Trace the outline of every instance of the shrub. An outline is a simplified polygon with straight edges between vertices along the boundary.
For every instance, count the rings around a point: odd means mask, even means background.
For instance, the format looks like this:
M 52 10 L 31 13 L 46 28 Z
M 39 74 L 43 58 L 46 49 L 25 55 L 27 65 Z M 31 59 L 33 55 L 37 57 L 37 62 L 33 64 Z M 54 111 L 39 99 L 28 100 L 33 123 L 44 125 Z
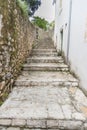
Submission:
M 24 0 L 28 3 L 29 9 L 29 13 L 28 11 L 29 15 L 29 16 L 33 16 L 34 14 L 41 4 L 41 0 Z
M 22 12 L 25 16 L 28 16 L 28 7 L 29 9 L 27 2 L 26 1 L 18 0 L 17 1 L 17 3 L 20 8 Z
M 49 26 L 50 29 L 53 29 L 55 25 L 55 21 L 52 21 Z
M 49 25 L 48 21 L 47 21 L 43 18 L 41 18 L 37 16 L 36 18 L 35 16 L 32 22 L 34 22 L 32 23 L 39 27 L 45 30 L 49 29 L 48 28 L 48 24 Z

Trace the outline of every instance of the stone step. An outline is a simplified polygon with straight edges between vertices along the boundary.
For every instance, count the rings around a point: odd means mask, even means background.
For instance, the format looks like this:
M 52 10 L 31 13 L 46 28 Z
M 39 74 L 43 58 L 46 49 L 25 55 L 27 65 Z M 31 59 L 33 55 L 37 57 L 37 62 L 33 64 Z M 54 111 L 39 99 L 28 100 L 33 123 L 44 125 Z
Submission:
M 58 120 L 52 119 L 54 120 L 50 119 L 52 120 L 48 119 L 40 120 L 41 119 L 36 120 L 38 119 L 29 119 L 31 120 L 27 119 L 26 120 L 24 119 L 1 119 L 1 124 L 0 122 L 1 126 L 0 124 L 0 130 L 87 130 L 87 123 L 85 122 L 83 123 L 82 121 L 76 120 L 77 121 L 73 120 Z M 9 124 L 6 123 L 10 122 L 9 123 Z
M 28 71 L 33 70 L 34 71 L 36 70 L 39 71 L 37 70 L 42 71 L 69 71 L 69 70 L 68 66 L 62 63 L 63 64 L 59 63 L 61 64 L 53 63 L 32 63 L 28 64 L 24 64 L 23 66 L 23 70 L 25 71 Z
M 15 85 L 20 87 L 21 86 L 27 86 L 25 87 L 30 86 L 53 86 L 51 85 L 59 87 L 57 86 L 68 86 L 66 87 L 70 86 L 74 86 L 74 87 L 78 86 L 78 80 L 76 79 L 70 74 L 66 72 L 58 72 L 54 71 L 56 72 L 48 71 L 28 71 L 30 72 L 24 71 L 18 79 L 16 80 Z
M 40 52 L 46 53 L 46 52 L 50 53 L 51 51 L 51 53 L 56 52 L 58 51 L 55 49 L 34 49 L 31 51 L 36 53 L 38 52 L 42 53 Z
M 63 63 L 64 61 L 62 57 L 29 57 L 31 58 L 27 58 L 27 63 L 32 63 L 30 62 L 35 63 Z
M 57 57 L 58 55 L 58 53 L 56 52 L 44 52 L 46 53 L 40 52 L 36 52 L 38 53 L 33 52 L 32 51 L 31 56 L 40 56 L 38 57 L 44 56 L 53 57 Z

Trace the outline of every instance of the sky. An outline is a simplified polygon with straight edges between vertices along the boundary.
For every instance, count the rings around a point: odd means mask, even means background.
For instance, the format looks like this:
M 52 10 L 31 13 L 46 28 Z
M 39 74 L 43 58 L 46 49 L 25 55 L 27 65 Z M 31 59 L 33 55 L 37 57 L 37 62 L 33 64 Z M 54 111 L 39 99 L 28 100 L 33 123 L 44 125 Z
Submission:
M 40 16 L 38 17 L 45 18 L 48 22 L 52 22 L 54 20 L 55 12 L 55 6 L 53 4 L 53 0 L 41 0 L 42 2 L 42 3 L 38 10 L 36 11 L 35 16 Z

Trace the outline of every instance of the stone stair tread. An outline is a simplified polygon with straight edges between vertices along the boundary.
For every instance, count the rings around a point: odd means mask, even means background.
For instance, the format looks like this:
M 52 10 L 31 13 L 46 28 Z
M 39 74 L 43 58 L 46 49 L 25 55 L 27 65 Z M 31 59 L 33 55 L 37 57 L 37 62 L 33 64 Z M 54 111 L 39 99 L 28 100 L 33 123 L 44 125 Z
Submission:
M 27 58 L 26 63 L 63 63 L 64 61 L 62 57 L 57 58 L 55 57 L 42 57 L 32 56 L 34 57 Z
M 23 67 L 58 67 L 62 68 L 60 67 L 68 68 L 68 66 L 67 65 L 63 63 L 59 64 L 60 63 L 56 64 L 58 63 L 32 63 L 28 64 L 24 64 Z
M 52 59 L 55 60 L 53 59 L 58 60 L 63 60 L 63 58 L 61 56 L 57 57 L 48 57 L 44 56 L 40 57 L 36 56 L 33 56 L 26 59 L 50 59 L 48 60 Z
M 39 128 L 43 128 L 41 121 L 46 121 L 48 126 L 54 128 L 55 126 L 58 128 L 59 128 L 58 126 L 59 122 L 61 122 L 60 124 L 62 128 L 66 124 L 68 128 L 68 130 L 70 130 L 71 125 L 74 126 L 77 128 L 78 125 L 81 125 L 86 122 L 87 118 L 86 112 L 84 110 L 83 112 L 82 106 L 84 109 L 84 103 L 86 103 L 87 103 L 87 99 L 86 97 L 80 89 L 76 87 L 74 88 L 70 87 L 70 88 L 65 87 L 59 88 L 61 87 L 45 86 L 47 87 L 39 86 L 35 87 L 15 87 L 9 97 L 6 101 L 0 108 L 0 125 L 6 123 L 4 119 L 10 120 L 14 122 L 13 124 L 17 125 L 17 123 L 22 124 L 20 122 L 26 121 L 24 122 L 27 122 L 21 125 L 24 125 L 25 127 L 25 124 L 29 126 L 32 122 L 32 126 L 30 127 L 34 127 L 36 128 L 39 121 Z M 75 108 L 73 103 L 73 102 L 75 102 Z M 75 125 L 76 122 L 78 122 L 76 126 Z M 68 125 L 66 122 L 67 122 L 68 120 Z M 36 123 L 34 122 L 35 120 L 36 122 Z M 71 123 L 69 122 L 70 120 L 71 122 Z M 46 126 L 43 127 L 46 128 Z M 79 98 L 78 96 L 79 93 Z M 80 111 L 77 110 L 79 109 Z M 11 123 L 10 126 L 12 125 Z M 73 95 L 73 99 L 72 97 Z M 57 123 L 58 121 L 58 124 Z M 72 123 L 74 124 L 71 124 Z
M 51 53 L 47 52 L 43 53 L 44 52 L 38 53 L 40 52 L 36 53 L 31 53 L 31 56 L 38 56 L 39 57 L 44 56 L 53 57 L 51 56 L 57 57 L 58 55 L 58 53 L 56 51 L 55 53 L 49 52 Z
M 20 75 L 16 81 L 16 82 L 19 81 L 26 81 L 24 80 L 29 81 L 39 81 L 37 80 L 42 81 L 62 81 L 60 82 L 65 81 L 73 81 L 77 82 L 79 81 L 70 74 L 71 73 L 63 72 L 54 72 L 50 71 L 52 72 L 48 71 L 32 71 L 26 72 L 28 71 L 23 71 L 21 75 Z
M 69 71 L 69 68 L 66 64 L 62 63 L 57 64 L 59 63 L 27 63 L 23 65 L 23 70 L 28 71 L 32 70 L 33 71 L 37 70 L 38 71 L 52 71 L 50 70 L 55 71 Z
M 31 51 L 37 51 L 35 52 L 42 51 L 56 51 L 56 49 L 34 49 Z
M 32 54 L 37 54 L 35 55 L 40 54 L 45 54 L 43 55 L 48 54 L 59 54 L 56 52 L 50 52 L 52 51 L 48 52 L 46 52 L 40 51 L 42 52 L 39 51 L 37 52 L 32 52 Z

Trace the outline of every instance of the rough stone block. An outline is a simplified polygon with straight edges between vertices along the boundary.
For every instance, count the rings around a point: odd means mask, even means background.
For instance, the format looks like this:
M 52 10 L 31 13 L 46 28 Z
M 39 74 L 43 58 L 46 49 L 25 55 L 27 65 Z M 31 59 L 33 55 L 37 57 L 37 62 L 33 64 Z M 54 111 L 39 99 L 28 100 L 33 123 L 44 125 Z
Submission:
M 30 128 L 46 128 L 46 121 L 44 120 L 27 120 L 27 126 Z
M 48 120 L 47 123 L 47 128 L 58 128 L 58 120 Z
M 12 122 L 12 126 L 25 126 L 26 124 L 26 120 L 20 119 L 13 119 Z
M 15 127 L 10 127 L 6 129 L 9 130 L 20 130 L 20 128 L 18 127 L 13 128 Z
M 8 126 L 11 125 L 11 120 L 9 119 L 0 119 L 0 125 Z
M 81 130 L 82 128 L 82 122 L 80 121 L 59 121 L 59 129 L 63 129 L 72 130 Z
M 23 130 L 42 130 L 42 129 L 30 129 L 26 128 Z M 44 128 L 43 130 L 46 130 Z
M 55 128 L 51 129 L 47 129 L 50 130 L 60 130 L 58 128 L 56 129 L 57 128 L 53 129 Z

